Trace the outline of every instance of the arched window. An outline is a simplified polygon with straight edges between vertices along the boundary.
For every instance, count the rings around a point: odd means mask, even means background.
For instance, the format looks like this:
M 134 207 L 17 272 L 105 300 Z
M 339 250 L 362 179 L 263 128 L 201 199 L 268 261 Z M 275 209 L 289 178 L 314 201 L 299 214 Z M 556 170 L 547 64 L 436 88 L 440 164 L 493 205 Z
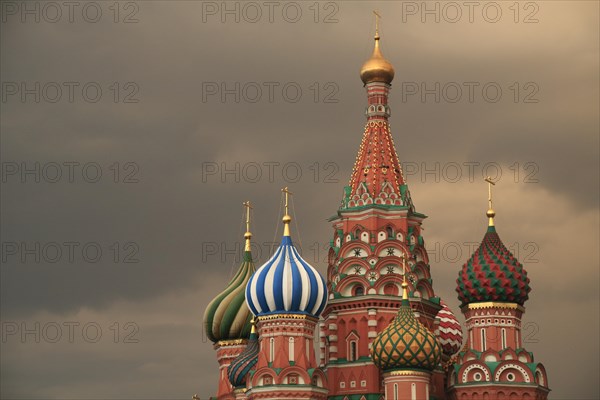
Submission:
M 387 234 L 388 238 L 393 238 L 393 232 L 392 228 L 388 226 L 386 229 Z
M 354 289 L 354 296 L 359 296 L 364 295 L 364 287 L 360 285 L 357 285 Z
M 393 395 L 394 400 L 398 400 L 398 384 L 394 384 L 394 397 Z
M 289 339 L 289 361 L 292 362 L 294 361 L 294 339 L 295 338 L 291 337 Z
M 357 359 L 357 341 L 354 340 L 349 342 L 349 361 L 356 361 Z

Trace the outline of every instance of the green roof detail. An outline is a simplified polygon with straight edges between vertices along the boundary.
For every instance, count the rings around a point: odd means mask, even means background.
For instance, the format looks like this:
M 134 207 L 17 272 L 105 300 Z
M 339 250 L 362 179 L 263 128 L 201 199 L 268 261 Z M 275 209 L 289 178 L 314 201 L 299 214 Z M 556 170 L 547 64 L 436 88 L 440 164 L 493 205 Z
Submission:
M 237 272 L 228 284 L 226 288 L 209 303 L 205 310 L 204 317 L 204 325 L 207 336 L 213 343 L 223 340 L 246 339 L 250 336 L 251 327 L 250 322 L 252 315 L 245 302 L 245 288 L 250 278 L 255 271 L 255 267 L 251 255 L 250 251 L 245 251 L 242 262 Z

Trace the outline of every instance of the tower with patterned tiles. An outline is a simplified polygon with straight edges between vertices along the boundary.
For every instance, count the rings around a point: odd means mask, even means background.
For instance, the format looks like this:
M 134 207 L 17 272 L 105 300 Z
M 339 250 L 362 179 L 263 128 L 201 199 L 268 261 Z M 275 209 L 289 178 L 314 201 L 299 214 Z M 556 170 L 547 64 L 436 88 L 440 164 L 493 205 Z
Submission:
M 419 321 L 431 332 L 438 330 L 438 313 L 444 308 L 433 290 L 428 257 L 422 233 L 422 224 L 426 216 L 416 211 L 395 147 L 389 122 L 391 112 L 388 99 L 395 70 L 381 52 L 377 14 L 374 49 L 372 55 L 363 65 L 360 75 L 367 92 L 366 123 L 351 177 L 336 215 L 331 218 L 334 230 L 328 257 L 327 283 L 329 291 L 329 299 L 320 327 L 321 364 L 326 370 L 330 384 L 329 399 L 379 399 L 384 392 L 382 372 L 372 361 L 370 351 L 373 340 L 396 316 L 401 303 L 403 274 L 402 259 L 408 259 L 406 273 L 410 303 Z M 444 374 L 440 365 L 435 368 L 431 393 L 443 400 Z
M 496 230 L 494 219 L 495 215 L 492 205 L 492 181 L 488 177 L 488 228 L 479 247 L 464 265 L 459 273 L 456 288 L 461 305 L 461 310 L 466 317 L 467 341 L 464 349 L 455 356 L 448 371 L 447 390 L 449 399 L 477 398 L 547 400 L 549 391 L 547 375 L 544 366 L 534 360 L 533 354 L 524 349 L 521 331 L 521 319 L 525 310 L 524 305 L 529 296 L 530 289 L 528 276 L 523 266 L 503 244 Z
M 247 284 L 245 295 L 248 306 L 257 319 L 257 325 L 259 349 L 256 362 L 247 380 L 247 390 L 246 395 L 249 400 L 265 399 L 318 400 L 326 400 L 328 391 L 326 376 L 318 366 L 315 351 L 315 333 L 318 321 L 327 301 L 327 290 L 325 281 L 318 271 L 302 258 L 293 244 L 290 233 L 291 218 L 288 212 L 288 197 L 290 193 L 285 187 L 285 214 L 283 218 L 284 232 L 281 244 L 271 258 L 255 272 Z

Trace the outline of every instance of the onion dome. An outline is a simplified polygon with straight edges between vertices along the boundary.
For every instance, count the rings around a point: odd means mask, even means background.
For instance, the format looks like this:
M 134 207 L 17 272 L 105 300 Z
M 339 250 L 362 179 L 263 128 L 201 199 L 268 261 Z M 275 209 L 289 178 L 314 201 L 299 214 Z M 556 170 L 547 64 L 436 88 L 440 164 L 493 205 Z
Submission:
M 458 276 L 456 292 L 463 305 L 470 303 L 495 301 L 500 302 L 516 303 L 522 306 L 528 298 L 528 294 L 531 289 L 529 285 L 530 281 L 525 270 L 522 265 L 505 246 L 496 232 L 494 221 L 495 213 L 492 206 L 492 185 L 496 184 L 489 177 L 484 180 L 488 183 L 488 208 L 486 215 L 489 221 L 487 231 L 480 246 L 463 266 Z
M 440 320 L 437 332 L 438 340 L 441 346 L 443 353 L 448 356 L 451 356 L 458 352 L 461 348 L 463 338 L 461 325 L 452 311 L 442 299 L 441 303 L 442 307 L 436 317 Z
M 390 85 L 394 78 L 395 72 L 393 67 L 389 61 L 384 58 L 381 52 L 379 42 L 381 39 L 377 30 L 374 38 L 375 42 L 372 56 L 364 63 L 361 69 L 360 74 L 361 79 L 365 85 L 374 82 L 382 82 Z
M 385 371 L 400 369 L 418 369 L 432 371 L 441 362 L 442 350 L 436 338 L 414 315 L 409 303 L 406 282 L 402 283 L 403 291 L 402 302 L 396 317 L 375 339 L 371 348 L 371 355 L 374 362 L 379 368 Z
M 255 271 L 255 267 L 251 257 L 250 244 L 251 234 L 249 230 L 249 202 L 244 204 L 248 206 L 247 219 L 247 231 L 245 234 L 245 249 L 242 262 L 237 272 L 225 289 L 210 302 L 206 308 L 204 316 L 204 325 L 207 336 L 213 343 L 224 340 L 229 340 L 244 339 L 248 338 L 251 330 L 250 321 L 252 317 L 250 311 L 244 301 L 245 297 L 244 292 L 246 285 Z
M 228 378 L 233 387 L 236 388 L 245 386 L 246 382 L 246 378 L 251 369 L 257 364 L 259 349 L 260 349 L 257 332 L 254 324 L 254 320 L 251 320 L 252 328 L 246 348 L 232 361 L 228 368 Z
M 505 246 L 496 232 L 495 226 L 489 226 L 481 244 L 471 257 L 463 266 L 458 276 L 456 292 L 463 305 L 469 303 L 493 301 L 515 303 L 523 305 L 526 300 L 531 289 L 529 285 L 530 281 L 525 270 L 522 265 Z
M 284 223 L 284 234 L 281 244 L 273 256 L 262 266 L 256 272 L 251 278 L 246 287 L 246 300 L 249 308 L 257 316 L 272 314 L 303 314 L 318 317 L 324 309 L 327 299 L 327 290 L 325 281 L 316 269 L 302 259 L 291 241 L 289 225 L 292 219 L 288 214 L 288 193 L 287 188 L 283 190 L 286 195 Z

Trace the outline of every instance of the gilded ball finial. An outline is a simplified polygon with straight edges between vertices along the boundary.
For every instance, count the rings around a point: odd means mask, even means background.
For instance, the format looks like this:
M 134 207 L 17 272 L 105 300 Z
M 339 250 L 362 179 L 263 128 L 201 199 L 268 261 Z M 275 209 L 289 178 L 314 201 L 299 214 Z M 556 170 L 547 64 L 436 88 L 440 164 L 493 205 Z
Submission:
M 488 224 L 489 227 L 494 227 L 494 223 L 495 211 L 493 210 L 492 203 L 492 186 L 496 184 L 495 183 L 490 176 L 489 176 L 484 179 L 488 184 L 488 209 L 486 213 L 486 215 L 488 218 L 489 223 Z
M 390 84 L 394 78 L 395 72 L 393 67 L 389 61 L 384 58 L 381 52 L 379 43 L 380 39 L 379 30 L 379 20 L 380 16 L 374 11 L 376 18 L 376 30 L 374 39 L 375 43 L 373 52 L 371 58 L 366 61 L 361 68 L 360 75 L 361 79 L 365 85 L 374 82 L 381 82 Z

